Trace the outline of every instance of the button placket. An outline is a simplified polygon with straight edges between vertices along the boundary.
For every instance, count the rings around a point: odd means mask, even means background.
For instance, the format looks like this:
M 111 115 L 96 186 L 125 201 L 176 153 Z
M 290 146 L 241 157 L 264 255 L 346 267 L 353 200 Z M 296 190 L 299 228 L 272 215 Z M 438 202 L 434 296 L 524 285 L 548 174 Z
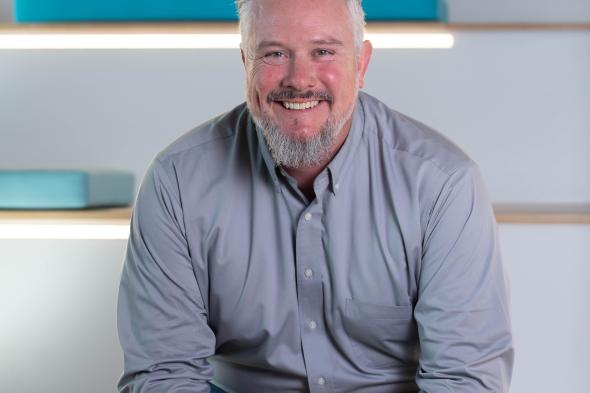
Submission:
M 324 311 L 323 287 L 321 270 L 325 258 L 322 239 L 321 214 L 316 203 L 303 212 L 298 223 L 296 233 L 296 265 L 301 342 L 307 375 L 307 380 L 310 393 L 326 392 L 330 391 L 331 367 L 333 363 L 331 357 L 331 345 L 323 329 Z

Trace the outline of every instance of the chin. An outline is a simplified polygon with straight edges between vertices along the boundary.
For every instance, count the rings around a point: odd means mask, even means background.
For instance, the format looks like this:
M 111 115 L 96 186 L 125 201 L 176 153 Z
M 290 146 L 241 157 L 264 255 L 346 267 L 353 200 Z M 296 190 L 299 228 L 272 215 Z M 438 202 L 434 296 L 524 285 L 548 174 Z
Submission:
M 278 128 L 283 135 L 291 139 L 300 141 L 304 142 L 312 139 L 320 133 L 320 127 L 313 128 L 293 129 L 289 129 L 288 127 L 284 127 L 279 123 L 274 123 L 278 125 Z

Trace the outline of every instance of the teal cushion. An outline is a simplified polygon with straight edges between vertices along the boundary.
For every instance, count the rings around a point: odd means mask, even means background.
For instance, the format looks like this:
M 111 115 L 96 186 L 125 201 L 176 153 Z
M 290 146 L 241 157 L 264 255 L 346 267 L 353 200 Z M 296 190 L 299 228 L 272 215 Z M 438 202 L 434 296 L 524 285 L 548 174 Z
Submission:
M 362 4 L 366 15 L 366 20 L 385 21 L 441 21 L 446 20 L 446 2 L 443 0 L 363 0 Z
M 132 203 L 134 190 L 134 174 L 119 171 L 99 170 L 0 170 L 0 209 L 74 209 L 105 206 L 124 206 Z
M 77 0 L 15 0 L 14 4 L 16 20 L 20 22 L 84 21 L 148 21 L 159 20 L 163 21 L 170 20 L 176 21 L 181 20 L 238 20 L 233 0 L 198 1 L 192 0 L 87 0 L 83 1 Z
M 14 0 L 15 17 L 18 22 L 53 22 L 76 21 L 200 21 L 228 21 L 237 20 L 237 14 L 233 0 L 196 1 L 191 0 L 33 0 Z M 445 0 L 362 0 L 367 20 L 397 20 L 432 21 L 445 19 Z

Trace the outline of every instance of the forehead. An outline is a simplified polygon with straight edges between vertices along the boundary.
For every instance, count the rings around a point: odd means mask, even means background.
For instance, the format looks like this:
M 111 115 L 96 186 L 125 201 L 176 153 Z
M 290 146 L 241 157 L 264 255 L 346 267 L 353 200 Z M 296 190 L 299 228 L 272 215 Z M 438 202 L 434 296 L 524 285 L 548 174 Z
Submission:
M 332 40 L 341 42 L 345 45 L 353 46 L 352 22 L 345 0 L 253 0 L 253 14 L 252 33 L 253 43 L 256 47 L 260 42 L 269 40 L 293 44 Z

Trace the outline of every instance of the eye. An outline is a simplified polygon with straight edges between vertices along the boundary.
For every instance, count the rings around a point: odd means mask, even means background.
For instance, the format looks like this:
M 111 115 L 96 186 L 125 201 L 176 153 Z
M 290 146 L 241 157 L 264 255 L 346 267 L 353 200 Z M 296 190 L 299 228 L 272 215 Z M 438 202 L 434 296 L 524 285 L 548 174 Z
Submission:
M 326 49 L 320 48 L 313 51 L 313 56 L 317 59 L 322 61 L 333 60 L 335 56 L 335 51 Z
M 263 62 L 270 65 L 279 65 L 283 64 L 287 61 L 288 57 L 287 53 L 283 51 L 279 51 L 275 50 L 276 51 L 270 51 L 266 53 L 263 54 L 262 59 Z
M 282 52 L 278 51 L 273 51 L 273 52 L 266 53 L 264 57 L 269 58 L 280 58 L 285 56 L 286 55 Z

